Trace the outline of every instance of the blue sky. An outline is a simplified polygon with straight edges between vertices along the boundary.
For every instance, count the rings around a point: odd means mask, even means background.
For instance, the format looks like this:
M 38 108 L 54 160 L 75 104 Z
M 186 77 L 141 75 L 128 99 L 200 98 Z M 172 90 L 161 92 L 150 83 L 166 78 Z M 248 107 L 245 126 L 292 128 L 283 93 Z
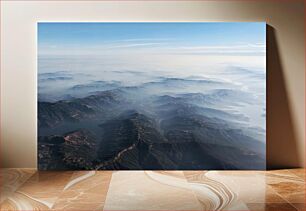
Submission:
M 152 78 L 167 77 L 189 78 L 187 77 L 206 78 L 232 84 L 243 91 L 250 91 L 264 102 L 265 98 L 265 78 L 257 76 L 265 76 L 266 68 L 265 48 L 266 24 L 250 22 L 240 23 L 174 23 L 38 23 L 38 72 L 41 73 L 72 74 L 74 79 L 70 81 L 55 81 L 49 89 L 57 95 L 58 89 L 98 80 L 109 81 L 119 81 L 129 86 L 134 86 L 146 82 L 150 82 Z M 259 117 L 262 113 L 262 106 L 256 107 L 255 112 L 248 106 L 245 112 L 250 112 L 250 119 L 260 126 L 264 125 L 264 118 Z M 192 92 L 199 92 L 191 89 Z
M 38 52 L 42 55 L 50 54 L 54 55 L 59 54 L 86 54 L 91 53 L 95 54 L 111 52 L 123 52 L 124 49 L 133 50 L 137 49 L 143 51 L 151 49 L 157 50 L 161 52 L 166 49 L 169 52 L 178 51 L 191 53 L 229 52 L 248 53 L 265 52 L 265 38 L 266 34 L 265 30 L 266 24 L 262 22 L 224 23 L 210 23 L 190 22 L 188 23 L 38 23 Z

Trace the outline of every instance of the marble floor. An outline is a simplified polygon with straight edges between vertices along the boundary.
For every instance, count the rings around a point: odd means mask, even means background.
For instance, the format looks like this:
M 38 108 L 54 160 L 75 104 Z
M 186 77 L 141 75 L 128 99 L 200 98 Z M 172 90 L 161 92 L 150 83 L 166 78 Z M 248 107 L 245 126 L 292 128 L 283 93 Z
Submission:
M 275 211 L 290 210 L 305 210 L 305 169 L 292 169 L 268 171 L 38 171 L 34 169 L 0 169 L 1 187 L 1 210 L 79 210 L 160 210 L 241 210 L 271 210 Z

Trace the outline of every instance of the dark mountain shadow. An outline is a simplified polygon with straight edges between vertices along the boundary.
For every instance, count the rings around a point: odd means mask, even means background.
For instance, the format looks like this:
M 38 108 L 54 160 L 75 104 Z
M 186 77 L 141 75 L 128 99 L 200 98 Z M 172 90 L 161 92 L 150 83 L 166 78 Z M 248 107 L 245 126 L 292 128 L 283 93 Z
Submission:
M 294 132 L 294 128 L 287 90 L 282 63 L 277 42 L 276 30 L 271 26 L 267 25 L 267 101 L 267 137 L 266 141 L 267 151 L 266 155 L 267 157 L 267 169 L 298 167 L 298 161 L 296 137 Z

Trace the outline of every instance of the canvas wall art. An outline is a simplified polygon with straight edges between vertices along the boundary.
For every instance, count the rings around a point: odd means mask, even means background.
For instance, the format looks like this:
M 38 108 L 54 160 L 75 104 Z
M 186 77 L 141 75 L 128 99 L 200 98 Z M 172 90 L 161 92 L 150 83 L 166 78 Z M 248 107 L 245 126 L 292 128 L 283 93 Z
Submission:
M 38 23 L 38 169 L 43 170 L 71 170 L 75 169 L 118 170 L 175 170 L 226 169 L 266 169 L 266 24 L 257 22 L 231 23 L 180 22 L 162 23 L 104 23 L 100 22 L 64 23 Z

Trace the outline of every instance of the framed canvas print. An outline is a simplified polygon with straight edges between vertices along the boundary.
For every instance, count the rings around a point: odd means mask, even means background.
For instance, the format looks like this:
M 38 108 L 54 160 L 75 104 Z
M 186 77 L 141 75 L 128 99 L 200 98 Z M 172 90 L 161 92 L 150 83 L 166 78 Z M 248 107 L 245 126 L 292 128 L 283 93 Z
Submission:
M 51 22 L 39 22 L 38 27 L 38 166 L 40 170 L 68 170 L 72 169 L 119 170 L 141 170 L 260 169 L 266 169 L 266 24 L 261 22 L 226 23 L 194 22 L 128 22 L 123 23 L 87 22 L 55 23 Z

